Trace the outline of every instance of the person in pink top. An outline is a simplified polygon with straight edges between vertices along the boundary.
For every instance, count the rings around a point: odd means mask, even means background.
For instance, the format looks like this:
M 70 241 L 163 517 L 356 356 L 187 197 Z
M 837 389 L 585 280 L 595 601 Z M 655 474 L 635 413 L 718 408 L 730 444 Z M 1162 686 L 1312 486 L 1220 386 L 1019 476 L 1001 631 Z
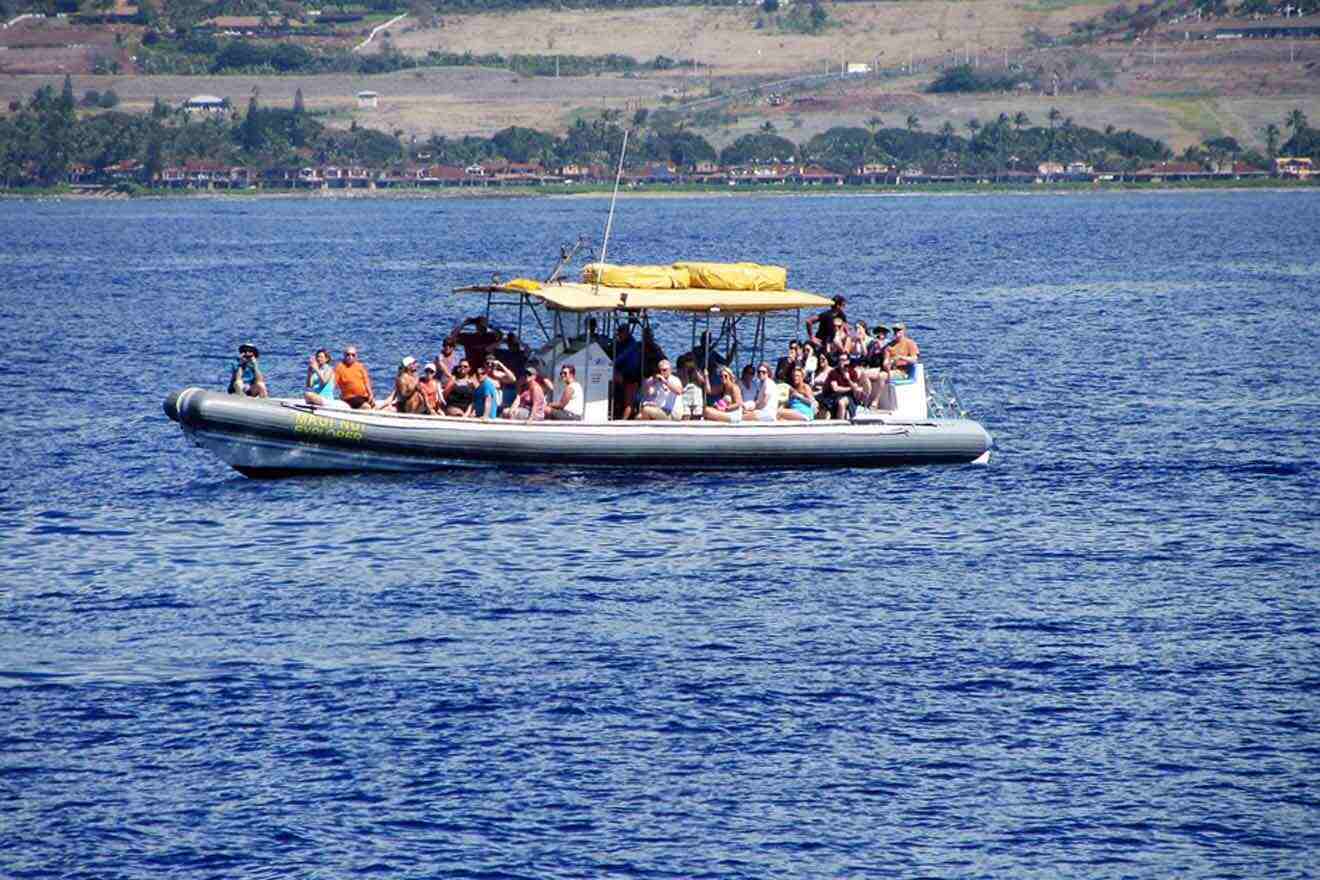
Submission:
M 544 389 L 539 379 L 539 370 L 537 366 L 529 364 L 526 369 L 526 375 L 522 380 L 516 406 L 505 411 L 504 417 L 511 420 L 540 421 L 546 418 L 547 401 Z

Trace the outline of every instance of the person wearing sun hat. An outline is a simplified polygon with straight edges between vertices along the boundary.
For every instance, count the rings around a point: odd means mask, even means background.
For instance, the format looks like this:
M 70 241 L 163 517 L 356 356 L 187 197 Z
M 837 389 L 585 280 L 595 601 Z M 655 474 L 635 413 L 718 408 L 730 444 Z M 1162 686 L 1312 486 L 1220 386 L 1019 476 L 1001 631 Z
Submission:
M 268 397 L 267 387 L 259 365 L 259 351 L 255 345 L 245 342 L 238 347 L 239 356 L 232 370 L 228 393 L 260 398 Z

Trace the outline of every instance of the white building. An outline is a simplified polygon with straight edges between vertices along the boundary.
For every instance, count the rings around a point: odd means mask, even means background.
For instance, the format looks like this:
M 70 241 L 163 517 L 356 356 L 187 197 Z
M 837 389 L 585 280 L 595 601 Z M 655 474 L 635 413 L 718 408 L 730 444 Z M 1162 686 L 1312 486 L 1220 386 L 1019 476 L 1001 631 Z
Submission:
M 359 109 L 373 109 L 378 107 L 378 92 L 367 90 L 357 92 L 356 96 Z
M 184 109 L 189 116 L 204 115 L 211 115 L 220 116 L 225 114 L 229 108 L 228 102 L 224 99 L 211 95 L 204 94 L 191 97 L 185 102 Z

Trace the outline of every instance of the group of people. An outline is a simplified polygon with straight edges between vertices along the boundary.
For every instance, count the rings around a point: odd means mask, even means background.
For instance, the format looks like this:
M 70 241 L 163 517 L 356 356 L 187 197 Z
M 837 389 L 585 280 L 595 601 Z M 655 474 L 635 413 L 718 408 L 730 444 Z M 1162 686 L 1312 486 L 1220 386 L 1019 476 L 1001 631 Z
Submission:
M 594 319 L 588 324 L 588 336 L 612 356 L 614 368 L 614 415 L 615 419 L 740 421 L 809 421 L 819 418 L 848 419 L 858 407 L 876 408 L 883 400 L 887 384 L 909 373 L 921 354 L 902 322 L 890 327 L 847 321 L 844 297 L 835 297 L 831 308 L 806 320 L 807 339 L 792 340 L 772 370 L 768 363 L 746 364 L 737 376 L 730 363 L 736 355 L 736 345 L 722 356 L 705 333 L 698 344 L 672 364 L 647 326 L 637 340 L 629 324 L 620 324 L 612 338 L 596 334 Z M 400 360 L 389 396 L 378 401 L 369 373 L 350 344 L 337 364 L 326 349 L 320 349 L 308 359 L 304 400 L 321 407 L 389 410 L 404 413 L 524 421 L 583 419 L 586 399 L 573 364 L 560 365 L 557 384 L 514 333 L 500 332 L 482 316 L 463 320 L 444 338 L 440 354 L 424 363 L 409 355 Z M 255 345 L 242 344 L 231 377 L 229 392 L 256 397 L 269 395 Z
M 356 347 L 347 346 L 340 362 L 332 364 L 329 352 L 322 348 L 309 358 L 304 393 L 305 402 L 328 408 L 371 409 L 455 417 L 536 420 L 550 419 L 581 420 L 585 410 L 585 396 L 571 364 L 560 369 L 561 389 L 556 396 L 554 384 L 516 335 L 491 329 L 485 316 L 464 320 L 443 340 L 441 353 L 427 363 L 406 355 L 399 363 L 390 395 L 378 401 L 369 373 L 359 359 Z M 250 393 L 244 388 L 231 386 L 231 393 Z

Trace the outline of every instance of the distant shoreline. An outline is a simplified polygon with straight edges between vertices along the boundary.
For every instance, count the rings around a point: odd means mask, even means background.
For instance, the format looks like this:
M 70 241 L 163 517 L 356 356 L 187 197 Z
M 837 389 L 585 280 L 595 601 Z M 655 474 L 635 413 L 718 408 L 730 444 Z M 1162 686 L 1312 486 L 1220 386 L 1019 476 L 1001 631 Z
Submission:
M 1256 180 L 1149 182 L 1066 182 L 1035 184 L 948 184 L 808 186 L 758 185 L 731 187 L 669 185 L 619 189 L 619 198 L 636 199 L 711 197 L 743 198 L 838 195 L 888 197 L 908 197 L 942 195 L 1053 195 L 1140 192 L 1222 191 L 1226 192 L 1320 190 L 1320 180 L 1268 179 Z M 604 184 L 586 187 L 539 186 L 498 188 L 416 187 L 381 189 L 272 190 L 146 190 L 124 194 L 113 190 L 79 191 L 65 187 L 0 190 L 0 200 L 47 200 L 106 201 L 156 199 L 276 200 L 439 199 L 505 199 L 534 197 L 552 199 L 598 199 L 611 197 L 612 187 Z

